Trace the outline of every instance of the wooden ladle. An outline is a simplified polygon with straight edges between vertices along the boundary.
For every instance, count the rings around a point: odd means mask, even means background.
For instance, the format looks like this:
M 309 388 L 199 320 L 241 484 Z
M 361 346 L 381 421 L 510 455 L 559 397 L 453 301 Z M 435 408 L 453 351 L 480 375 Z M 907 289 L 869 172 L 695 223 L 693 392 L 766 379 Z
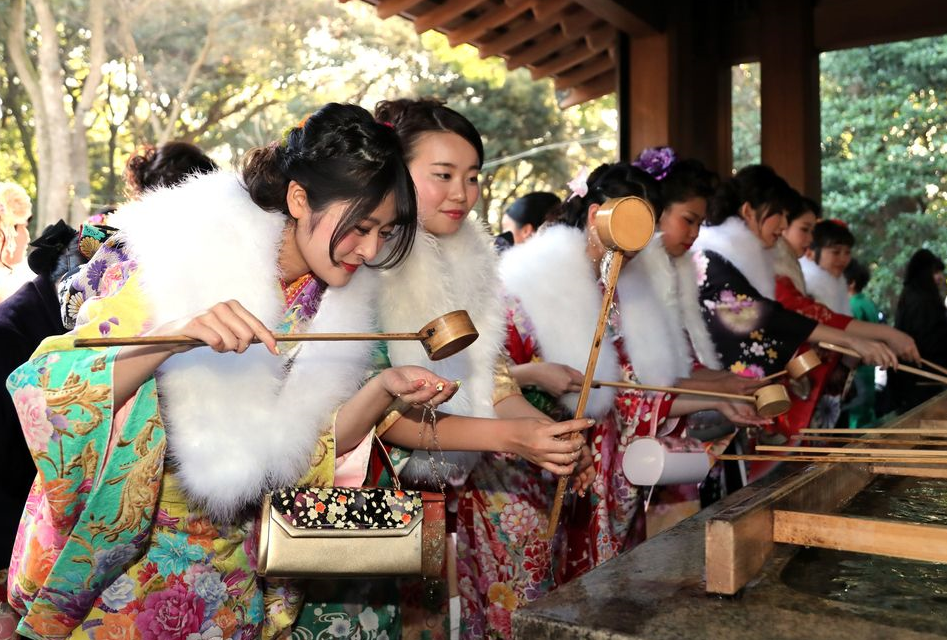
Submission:
M 909 365 L 899 364 L 898 371 L 902 371 L 933 380 L 942 384 L 947 385 L 947 377 L 935 374 Z M 825 349 L 852 356 L 860 359 L 861 355 L 857 351 L 826 342 L 818 342 L 819 346 Z
M 764 417 L 774 417 L 784 414 L 789 410 L 791 403 L 785 387 L 780 384 L 765 385 L 756 390 L 753 395 L 744 395 L 673 387 L 669 387 L 622 382 L 593 381 L 592 387 L 615 387 L 711 397 L 731 399 L 754 403 L 758 414 Z
M 761 380 L 766 381 L 771 380 L 784 375 L 787 375 L 794 380 L 800 379 L 823 363 L 815 350 L 809 350 L 790 359 L 784 370 L 761 378 Z
M 456 310 L 438 317 L 423 326 L 418 332 L 410 333 L 320 333 L 274 334 L 276 342 L 326 341 L 354 341 L 375 340 L 394 341 L 417 340 L 421 342 L 431 360 L 436 361 L 450 356 L 464 349 L 476 340 L 479 336 L 466 310 Z M 142 345 L 163 345 L 172 344 L 206 346 L 203 341 L 181 335 L 172 336 L 135 336 L 108 338 L 83 338 L 75 340 L 75 346 L 79 348 Z M 255 338 L 251 341 L 255 343 L 261 342 Z
M 654 235 L 655 216 L 651 205 L 644 199 L 633 196 L 619 198 L 610 198 L 601 205 L 595 215 L 595 229 L 610 258 L 608 274 L 600 312 L 574 417 L 582 419 L 586 407 L 614 293 L 625 252 L 642 250 Z M 563 500 L 568 481 L 568 477 L 561 477 L 558 483 L 544 538 L 551 539 L 557 529 Z

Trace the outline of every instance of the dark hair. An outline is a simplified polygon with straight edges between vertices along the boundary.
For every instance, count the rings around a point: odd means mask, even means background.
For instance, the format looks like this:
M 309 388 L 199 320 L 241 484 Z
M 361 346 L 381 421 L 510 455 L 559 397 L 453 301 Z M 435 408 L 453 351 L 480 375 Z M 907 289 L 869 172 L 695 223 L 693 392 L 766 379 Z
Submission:
M 845 269 L 844 274 L 847 283 L 851 284 L 856 293 L 861 292 L 870 280 L 871 276 L 868 267 L 856 259 L 853 258 Z
M 519 230 L 529 223 L 536 230 L 552 215 L 556 214 L 562 200 L 551 192 L 532 192 L 514 201 L 505 213 L 516 225 Z
M 181 182 L 191 175 L 214 172 L 218 169 L 217 165 L 195 145 L 180 141 L 174 141 L 155 146 L 146 144 L 131 155 L 126 164 L 125 171 L 126 190 L 129 197 L 140 195 L 143 191 L 171 186 Z
M 263 209 L 289 215 L 287 194 L 290 182 L 295 181 L 305 189 L 308 205 L 317 215 L 336 202 L 349 203 L 330 238 L 329 251 L 335 265 L 334 252 L 342 239 L 375 211 L 389 194 L 394 193 L 396 216 L 396 243 L 380 263 L 371 266 L 383 268 L 397 265 L 409 254 L 417 226 L 417 209 L 414 185 L 404 161 L 400 141 L 392 129 L 375 121 L 368 111 L 356 105 L 331 103 L 322 107 L 289 132 L 286 141 L 251 150 L 244 159 L 242 169 L 243 182 L 253 202 Z M 312 217 L 310 233 L 318 222 L 319 215 Z
M 406 99 L 379 102 L 375 109 L 375 119 L 394 128 L 404 145 L 405 160 L 408 164 L 413 159 L 417 142 L 423 134 L 433 132 L 447 132 L 459 135 L 472 145 L 477 152 L 480 167 L 484 161 L 484 150 L 481 137 L 475 126 L 464 116 L 448 107 L 440 100 L 427 98 L 414 100 Z
M 747 203 L 757 211 L 758 222 L 783 212 L 789 213 L 798 209 L 800 196 L 791 186 L 770 167 L 765 165 L 750 165 L 740 170 L 731 178 L 720 185 L 710 203 L 706 224 L 710 226 L 720 225 L 729 218 L 738 215 L 743 204 Z
M 587 179 L 587 192 L 585 196 L 573 196 L 564 203 L 560 221 L 571 226 L 582 229 L 586 227 L 589 207 L 594 204 L 602 204 L 609 198 L 632 196 L 641 197 L 650 203 L 655 211 L 659 210 L 660 189 L 656 180 L 645 171 L 625 162 L 604 164 L 595 169 Z
M 789 212 L 787 217 L 790 224 L 807 212 L 812 212 L 817 219 L 821 219 L 823 216 L 823 211 L 821 205 L 814 200 L 808 197 L 800 195 L 798 206 Z
M 695 159 L 684 159 L 673 162 L 659 183 L 661 201 L 655 212 L 659 220 L 664 208 L 673 204 L 684 202 L 692 198 L 704 198 L 709 200 L 714 195 L 719 183 L 717 175 L 708 169 L 699 161 Z
M 907 265 L 903 281 L 905 289 L 910 288 L 924 292 L 939 298 L 938 290 L 932 275 L 937 272 L 942 272 L 946 269 L 944 262 L 930 251 L 926 249 L 920 249 L 913 254 Z
M 816 263 L 820 258 L 822 249 L 834 246 L 844 246 L 853 247 L 855 244 L 855 237 L 844 223 L 836 220 L 821 220 L 813 227 L 813 239 L 810 248 L 814 251 Z

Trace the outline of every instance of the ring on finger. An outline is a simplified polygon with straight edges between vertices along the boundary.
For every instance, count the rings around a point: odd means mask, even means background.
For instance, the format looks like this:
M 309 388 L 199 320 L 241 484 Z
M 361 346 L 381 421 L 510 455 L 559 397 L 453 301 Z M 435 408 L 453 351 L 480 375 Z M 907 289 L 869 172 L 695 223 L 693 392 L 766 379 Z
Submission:
M 444 390 L 445 386 L 443 382 L 438 382 L 436 386 L 435 385 L 435 389 L 437 392 L 441 392 Z

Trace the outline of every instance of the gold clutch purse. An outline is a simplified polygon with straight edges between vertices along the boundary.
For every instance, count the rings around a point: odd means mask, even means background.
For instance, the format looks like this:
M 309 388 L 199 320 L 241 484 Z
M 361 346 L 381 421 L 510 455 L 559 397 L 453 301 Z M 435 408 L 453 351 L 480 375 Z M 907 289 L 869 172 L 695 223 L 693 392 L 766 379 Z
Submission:
M 385 449 L 376 436 L 374 444 L 391 473 L 396 488 L 366 487 L 287 487 L 267 494 L 263 502 L 257 569 L 258 575 L 280 577 L 353 577 L 415 575 L 440 578 L 444 566 L 445 548 L 445 497 L 439 493 L 402 490 Z

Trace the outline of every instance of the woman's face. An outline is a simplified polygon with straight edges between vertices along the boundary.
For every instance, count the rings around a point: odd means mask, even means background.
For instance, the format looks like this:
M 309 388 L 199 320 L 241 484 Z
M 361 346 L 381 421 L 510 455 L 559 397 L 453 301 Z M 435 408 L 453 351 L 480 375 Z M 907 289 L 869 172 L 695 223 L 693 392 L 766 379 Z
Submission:
M 291 182 L 287 197 L 290 204 L 290 212 L 296 223 L 287 227 L 287 232 L 279 258 L 282 275 L 285 280 L 292 281 L 308 272 L 333 287 L 345 286 L 364 264 L 372 261 L 393 233 L 396 214 L 394 195 L 390 193 L 370 215 L 356 224 L 355 228 L 343 237 L 336 247 L 334 256 L 329 255 L 330 240 L 338 224 L 349 205 L 347 201 L 334 202 L 320 214 L 311 211 L 305 198 L 305 190 L 297 183 Z M 319 216 L 314 228 L 310 234 L 313 216 Z
M 745 202 L 741 208 L 741 214 L 747 226 L 761 241 L 766 248 L 772 248 L 788 226 L 786 210 L 776 212 L 768 211 L 766 217 L 760 221 L 757 210 Z
M 516 221 L 506 214 L 503 214 L 501 221 L 501 228 L 502 232 L 509 232 L 513 235 L 514 244 L 521 244 L 530 238 L 535 232 L 533 225 L 528 223 L 519 228 Z
M 419 223 L 432 235 L 449 235 L 457 232 L 478 199 L 480 194 L 479 175 L 480 160 L 474 147 L 461 136 L 450 132 L 431 132 L 421 136 L 414 145 L 413 158 L 408 167 L 417 191 Z
M 837 278 L 842 276 L 845 269 L 851 261 L 852 247 L 845 245 L 833 245 L 822 248 L 819 254 L 818 266 L 825 270 Z
M 659 229 L 662 233 L 662 239 L 666 252 L 673 257 L 678 257 L 686 253 L 697 239 L 701 226 L 706 216 L 707 202 L 705 198 L 699 197 L 694 197 L 682 202 L 675 202 L 665 208 L 659 221 Z
M 792 248 L 797 258 L 801 258 L 812 243 L 813 239 L 813 229 L 817 221 L 816 215 L 811 211 L 807 211 L 790 223 L 787 228 L 782 234 L 784 238 Z

